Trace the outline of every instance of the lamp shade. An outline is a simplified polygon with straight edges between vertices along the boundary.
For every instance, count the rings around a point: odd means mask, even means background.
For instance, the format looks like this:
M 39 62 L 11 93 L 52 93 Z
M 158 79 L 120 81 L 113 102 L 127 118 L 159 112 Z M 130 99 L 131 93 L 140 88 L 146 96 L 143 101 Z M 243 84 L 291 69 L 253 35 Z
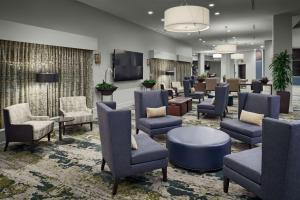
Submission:
M 165 75 L 173 76 L 175 73 L 174 71 L 166 71 Z
M 58 74 L 56 73 L 40 73 L 36 74 L 36 81 L 40 83 L 49 83 L 58 82 Z
M 237 50 L 237 46 L 233 44 L 224 44 L 220 45 L 217 45 L 215 48 L 216 52 L 221 53 L 225 53 L 223 54 L 230 53 L 235 53 Z
M 185 5 L 183 6 L 179 6 L 170 8 L 165 11 L 164 16 L 164 27 L 166 31 L 175 32 L 197 32 L 207 30 L 209 27 L 210 20 L 209 17 L 209 11 L 207 8 L 199 6 L 193 6 Z
M 243 60 L 244 58 L 244 54 L 237 53 L 235 54 L 231 54 L 231 59 L 236 60 Z

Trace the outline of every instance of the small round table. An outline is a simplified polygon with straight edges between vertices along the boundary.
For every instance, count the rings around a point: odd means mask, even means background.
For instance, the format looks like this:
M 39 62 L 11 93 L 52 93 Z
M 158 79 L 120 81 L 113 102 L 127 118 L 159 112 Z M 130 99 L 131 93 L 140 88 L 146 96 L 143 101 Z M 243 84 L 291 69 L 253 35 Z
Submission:
M 231 152 L 231 140 L 229 136 L 225 133 L 219 130 L 207 127 L 197 126 L 193 126 L 189 127 L 184 127 L 176 128 L 168 132 L 167 137 L 167 147 L 169 151 L 169 159 L 171 163 L 182 168 L 192 170 L 198 170 L 202 172 L 209 171 L 217 170 L 223 168 L 223 157 Z
M 73 117 L 65 117 L 61 116 L 56 119 L 56 120 L 59 124 L 59 141 L 62 141 L 62 136 L 65 132 L 65 127 L 64 123 L 67 122 L 73 121 L 76 119 Z

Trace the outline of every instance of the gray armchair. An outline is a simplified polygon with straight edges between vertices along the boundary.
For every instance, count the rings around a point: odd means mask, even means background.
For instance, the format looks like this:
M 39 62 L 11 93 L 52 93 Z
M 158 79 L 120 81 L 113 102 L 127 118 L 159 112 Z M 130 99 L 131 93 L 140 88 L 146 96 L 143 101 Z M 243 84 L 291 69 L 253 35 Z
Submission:
M 147 135 L 143 133 L 134 136 L 137 142 L 138 148 L 137 150 L 131 150 L 131 111 L 127 110 L 113 110 L 117 107 L 115 102 L 110 102 L 108 103 L 97 103 L 97 108 L 99 124 L 100 136 L 102 151 L 102 157 L 103 155 L 101 170 L 104 170 L 105 164 L 109 166 L 111 172 L 114 180 L 113 191 L 113 195 L 116 194 L 119 182 L 122 178 L 136 174 L 150 171 L 161 168 L 163 172 L 163 181 L 167 181 L 168 150 L 153 140 Z
M 238 119 L 228 119 L 221 121 L 220 126 L 221 130 L 229 134 L 231 137 L 249 144 L 250 149 L 254 145 L 261 142 L 262 138 L 262 127 L 257 125 L 246 123 L 239 120 L 240 116 L 242 110 L 263 114 L 264 114 L 264 117 L 268 117 L 278 119 L 279 115 L 280 101 L 280 97 L 278 96 L 250 93 L 239 93 Z
M 146 118 L 146 108 L 150 107 L 151 108 L 156 108 L 164 106 L 168 107 L 168 91 L 135 91 L 134 95 L 135 99 L 135 104 L 136 126 L 136 134 L 140 130 L 144 131 L 152 137 L 159 134 L 165 134 L 170 130 L 181 126 L 182 122 L 181 118 L 173 116 L 168 115 L 164 117 L 152 118 Z
M 202 98 L 204 101 L 204 94 L 206 93 L 198 91 L 196 92 L 197 91 L 192 91 L 191 87 L 190 80 L 183 80 L 184 92 L 184 96 L 186 97 L 190 97 L 194 99 L 198 99 L 200 104 L 201 100 Z
M 48 135 L 48 141 L 50 141 L 50 134 L 53 130 L 54 126 L 54 122 L 50 120 L 49 116 L 33 116 L 30 111 L 29 104 L 27 103 L 22 103 L 6 107 L 3 111 L 5 130 L 6 144 L 4 150 L 6 152 L 9 142 L 20 142 L 29 143 L 33 145 L 35 141 L 39 140 Z
M 223 119 L 223 115 L 225 115 L 228 99 L 229 89 L 229 85 L 227 84 L 223 85 L 220 85 L 215 88 L 215 101 L 212 99 L 208 99 L 205 101 L 198 104 L 197 109 L 198 118 L 199 120 L 200 113 L 207 114 L 213 116 L 219 116 L 222 121 Z
M 224 192 L 228 193 L 229 181 L 230 179 L 265 200 L 298 200 L 300 197 L 300 153 L 300 121 L 290 123 L 269 118 L 263 120 L 263 132 L 262 147 L 260 147 L 229 155 L 224 158 L 224 165 L 223 169 L 224 177 Z

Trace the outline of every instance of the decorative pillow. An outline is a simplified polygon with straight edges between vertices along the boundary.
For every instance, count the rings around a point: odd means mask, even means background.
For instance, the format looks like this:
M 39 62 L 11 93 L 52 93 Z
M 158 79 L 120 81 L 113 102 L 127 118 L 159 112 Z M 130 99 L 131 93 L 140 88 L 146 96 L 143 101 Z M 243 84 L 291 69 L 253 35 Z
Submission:
M 191 89 L 191 93 L 195 93 L 195 88 L 193 86 Z
M 136 150 L 138 149 L 138 146 L 135 138 L 131 133 L 131 149 Z
M 166 116 L 166 106 L 162 106 L 164 107 L 154 108 L 146 108 L 147 119 L 148 118 L 162 117 Z
M 254 124 L 260 126 L 262 126 L 262 121 L 264 117 L 264 115 L 263 114 L 253 113 L 255 112 L 250 112 L 243 110 L 242 111 L 240 117 L 240 121 L 246 122 L 247 123 Z

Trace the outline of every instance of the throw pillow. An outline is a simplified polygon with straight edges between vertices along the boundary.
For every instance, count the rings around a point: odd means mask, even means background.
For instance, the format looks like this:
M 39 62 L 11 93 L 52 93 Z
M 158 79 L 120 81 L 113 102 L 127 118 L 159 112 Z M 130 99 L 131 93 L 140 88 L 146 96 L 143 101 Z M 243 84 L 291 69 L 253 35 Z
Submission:
M 250 112 L 243 110 L 242 111 L 240 117 L 240 121 L 246 122 L 247 123 L 254 124 L 260 126 L 262 126 L 262 121 L 264 117 L 264 115 L 263 114 L 253 113 L 255 112 Z
M 191 93 L 195 93 L 195 88 L 193 86 L 191 89 Z
M 138 146 L 135 138 L 131 133 L 131 149 L 136 150 L 138 149 Z
M 164 107 L 154 108 L 146 108 L 147 119 L 148 118 L 162 117 L 166 116 L 166 106 L 162 106 Z

